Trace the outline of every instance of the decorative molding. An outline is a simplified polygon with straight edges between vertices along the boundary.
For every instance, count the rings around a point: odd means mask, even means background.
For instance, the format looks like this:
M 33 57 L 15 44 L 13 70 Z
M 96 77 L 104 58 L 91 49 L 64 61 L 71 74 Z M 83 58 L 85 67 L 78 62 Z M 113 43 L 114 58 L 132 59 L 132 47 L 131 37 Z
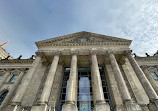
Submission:
M 149 57 L 135 57 L 135 60 L 139 60 L 148 61 L 158 61 L 158 58 L 157 58 L 153 56 Z
M 124 65 L 126 62 L 126 60 L 120 60 L 119 63 L 120 65 Z
M 77 32 L 79 33 L 75 33 L 62 36 L 58 37 L 45 40 L 37 42 L 36 43 L 36 44 L 38 48 L 42 47 L 57 46 L 81 46 L 85 45 L 83 46 L 98 45 L 130 45 L 132 41 L 130 40 L 120 38 L 112 37 L 104 35 L 98 34 L 87 32 Z
M 142 70 L 148 69 L 150 67 L 146 65 L 142 65 L 140 66 Z
M 39 44 L 41 43 L 37 44 L 37 46 L 38 48 L 43 47 L 57 46 L 89 46 L 102 45 L 125 45 L 129 46 L 130 44 L 131 43 L 123 42 L 115 42 L 117 43 L 113 42 L 102 42 L 100 43 L 43 43 Z
M 60 56 L 61 55 L 61 51 L 54 51 L 53 54 L 56 55 Z
M 6 64 L 10 64 L 23 63 L 33 63 L 34 59 L 19 59 L 21 60 L 16 59 L 13 59 L 9 60 L 0 60 L 0 65 L 1 63 Z
M 111 49 L 106 52 L 110 55 L 111 54 L 115 54 L 116 51 L 115 50 L 111 50 Z

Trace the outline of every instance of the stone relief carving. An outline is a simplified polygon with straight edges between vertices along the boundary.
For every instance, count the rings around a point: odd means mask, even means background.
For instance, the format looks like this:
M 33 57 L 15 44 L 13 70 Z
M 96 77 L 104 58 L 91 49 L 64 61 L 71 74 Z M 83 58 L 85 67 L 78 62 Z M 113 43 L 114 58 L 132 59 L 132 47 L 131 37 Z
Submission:
M 118 42 L 118 40 L 114 40 L 107 38 L 100 37 L 96 37 L 90 36 L 92 37 L 86 36 L 79 36 L 81 37 L 77 37 L 64 40 L 66 39 L 58 41 L 56 41 L 54 42 L 59 43 L 91 43 L 104 42 Z

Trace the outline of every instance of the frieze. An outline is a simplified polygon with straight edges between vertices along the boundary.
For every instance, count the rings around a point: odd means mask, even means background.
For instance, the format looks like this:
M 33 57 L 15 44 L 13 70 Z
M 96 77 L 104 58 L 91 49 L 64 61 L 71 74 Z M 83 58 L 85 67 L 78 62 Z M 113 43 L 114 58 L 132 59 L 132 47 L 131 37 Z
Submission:
M 77 52 L 84 51 L 89 51 L 96 50 L 98 52 L 102 51 L 105 52 L 109 50 L 114 50 L 115 48 L 114 49 L 110 48 L 102 47 L 97 47 L 93 48 L 95 47 L 91 48 L 85 48 L 87 47 L 83 48 L 82 47 L 78 48 L 71 48 L 73 49 L 69 48 L 58 48 L 60 49 L 56 48 L 49 50 L 38 50 L 38 52 L 54 52 L 58 51 L 62 52 L 66 52 L 79 51 Z M 128 50 L 130 48 L 117 48 L 117 52 L 120 51 Z
M 154 57 L 135 57 L 136 60 L 149 61 L 157 61 L 158 59 L 158 58 Z
M 117 43 L 113 42 L 105 42 L 91 43 L 65 43 L 61 42 L 63 43 L 47 43 L 37 44 L 37 47 L 40 47 L 38 48 L 43 47 L 56 46 L 84 46 L 82 45 L 87 46 L 89 46 L 94 45 L 92 46 L 97 45 L 126 45 L 124 46 L 128 45 L 127 46 L 131 44 L 127 42 L 115 42 Z
M 11 59 L 13 60 L 0 60 L 0 63 L 7 63 L 5 64 L 11 63 L 15 64 L 16 63 L 32 63 L 33 61 L 33 59 L 19 59 L 21 60 L 15 59 Z

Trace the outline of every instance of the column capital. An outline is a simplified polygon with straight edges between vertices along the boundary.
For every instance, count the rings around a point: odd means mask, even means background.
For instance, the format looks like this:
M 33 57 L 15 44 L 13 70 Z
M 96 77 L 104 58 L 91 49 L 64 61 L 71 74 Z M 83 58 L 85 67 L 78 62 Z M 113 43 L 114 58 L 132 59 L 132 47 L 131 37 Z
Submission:
M 35 57 L 43 57 L 44 56 L 44 52 L 34 52 L 36 53 Z
M 111 54 L 115 54 L 115 50 L 109 50 L 106 52 L 110 55 Z
M 9 72 L 13 70 L 12 68 L 8 68 L 4 70 L 7 72 Z
M 124 65 L 126 62 L 126 60 L 121 60 L 118 62 L 122 65 Z
M 140 66 L 142 70 L 147 69 L 150 67 L 146 65 L 141 65 L 143 66 Z
M 71 55 L 76 55 L 76 56 L 80 53 L 77 51 L 71 51 Z
M 90 54 L 92 55 L 96 54 L 95 55 L 97 54 L 97 50 L 92 49 L 91 51 L 90 49 Z
M 56 55 L 60 56 L 61 55 L 61 51 L 54 51 L 53 54 Z
M 26 71 L 27 68 L 20 68 L 22 69 L 18 69 L 21 71 Z
M 130 50 L 125 50 L 124 53 L 125 56 L 130 55 L 131 55 L 132 51 Z

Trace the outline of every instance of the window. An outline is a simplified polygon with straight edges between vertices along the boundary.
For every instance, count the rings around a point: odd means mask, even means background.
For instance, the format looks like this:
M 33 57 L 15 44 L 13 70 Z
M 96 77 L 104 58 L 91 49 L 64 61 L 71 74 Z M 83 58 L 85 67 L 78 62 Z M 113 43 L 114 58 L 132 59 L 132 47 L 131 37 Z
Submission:
M 91 79 L 91 71 L 89 67 L 78 67 L 78 88 L 77 103 L 78 111 L 92 111 L 94 106 L 93 101 L 93 95 Z M 69 79 L 70 68 L 65 68 L 63 82 L 62 81 L 62 86 L 60 95 L 60 99 L 59 104 L 58 111 L 62 111 L 62 105 L 66 102 L 67 98 L 68 91 Z M 105 100 L 107 102 L 110 104 L 111 110 L 114 110 L 112 109 L 113 107 L 112 102 L 111 100 L 109 91 L 106 78 L 105 75 L 104 69 L 103 67 L 99 67 L 99 69 L 101 77 L 103 89 Z
M 16 79 L 18 75 L 16 74 L 14 74 L 9 81 L 10 82 L 15 82 Z
M 158 76 L 155 72 L 151 72 L 152 77 L 156 80 L 158 80 Z
M 0 106 L 8 93 L 8 91 L 5 91 L 5 92 L 1 94 L 0 99 Z

